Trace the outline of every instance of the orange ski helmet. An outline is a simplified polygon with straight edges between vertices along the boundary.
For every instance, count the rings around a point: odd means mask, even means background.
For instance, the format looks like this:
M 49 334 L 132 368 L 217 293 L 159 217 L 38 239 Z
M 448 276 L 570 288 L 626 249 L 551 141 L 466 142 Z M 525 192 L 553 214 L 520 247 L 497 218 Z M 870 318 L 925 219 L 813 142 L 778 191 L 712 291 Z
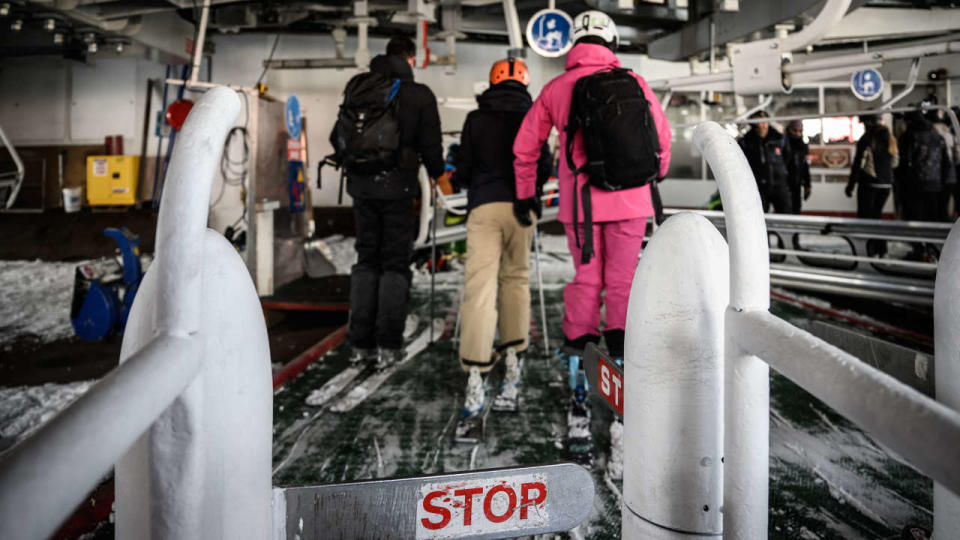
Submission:
M 508 58 L 495 62 L 490 72 L 489 80 L 491 85 L 495 85 L 508 80 L 519 82 L 525 86 L 529 85 L 530 78 L 528 69 L 523 61 L 517 58 Z

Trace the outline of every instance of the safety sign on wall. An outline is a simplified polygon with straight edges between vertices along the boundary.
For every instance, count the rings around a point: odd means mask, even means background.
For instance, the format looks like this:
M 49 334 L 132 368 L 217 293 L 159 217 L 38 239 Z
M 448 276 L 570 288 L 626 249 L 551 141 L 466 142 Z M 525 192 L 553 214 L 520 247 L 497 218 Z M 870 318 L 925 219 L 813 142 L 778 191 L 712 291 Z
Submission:
M 301 113 L 298 99 L 294 93 L 286 100 L 285 113 L 285 126 L 291 139 L 298 139 L 300 135 L 302 126 Z
M 881 95 L 884 85 L 884 81 L 881 73 L 877 70 L 871 68 L 854 73 L 851 79 L 851 89 L 854 95 L 861 100 L 866 101 L 871 101 L 876 99 Z
M 572 30 L 573 26 L 573 20 L 567 13 L 556 9 L 545 9 L 538 12 L 529 20 L 526 30 L 527 41 L 533 51 L 545 57 L 558 57 L 566 54 L 573 46 Z

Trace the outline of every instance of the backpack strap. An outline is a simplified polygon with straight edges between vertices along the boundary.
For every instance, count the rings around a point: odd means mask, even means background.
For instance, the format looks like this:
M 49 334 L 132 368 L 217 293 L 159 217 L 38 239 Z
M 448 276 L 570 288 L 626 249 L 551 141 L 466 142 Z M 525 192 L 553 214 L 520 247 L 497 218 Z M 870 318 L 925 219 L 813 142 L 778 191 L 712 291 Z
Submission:
M 581 264 L 588 264 L 594 254 L 593 242 L 592 219 L 592 205 L 590 187 L 589 183 L 585 182 L 581 189 L 582 201 L 584 213 L 584 236 L 583 247 L 581 253 Z M 574 221 L 574 232 L 578 231 L 576 221 Z M 576 185 L 573 190 L 576 194 Z

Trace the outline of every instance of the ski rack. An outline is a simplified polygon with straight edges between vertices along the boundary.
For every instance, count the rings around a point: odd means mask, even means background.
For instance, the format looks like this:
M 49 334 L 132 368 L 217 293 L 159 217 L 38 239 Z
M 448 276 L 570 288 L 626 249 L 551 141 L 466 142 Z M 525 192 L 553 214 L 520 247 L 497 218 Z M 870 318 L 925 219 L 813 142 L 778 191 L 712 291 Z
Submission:
M 932 306 L 937 263 L 870 256 L 869 244 L 896 242 L 927 250 L 933 259 L 938 256 L 950 230 L 950 224 L 945 223 L 864 219 L 780 214 L 764 214 L 770 244 L 771 284 L 801 290 L 904 303 Z M 721 211 L 691 210 L 708 219 L 726 236 L 725 214 Z M 805 239 L 821 243 L 821 250 L 815 250 L 805 244 Z M 666 216 L 676 215 L 687 210 L 665 209 Z
M 0 173 L 0 189 L 9 188 L 10 190 L 6 200 L 0 200 L 0 208 L 5 209 L 11 209 L 16 200 L 23 183 L 25 175 L 25 171 L 23 163 L 17 151 L 0 126 L 0 142 L 9 152 L 15 166 L 15 170 L 6 172 Z

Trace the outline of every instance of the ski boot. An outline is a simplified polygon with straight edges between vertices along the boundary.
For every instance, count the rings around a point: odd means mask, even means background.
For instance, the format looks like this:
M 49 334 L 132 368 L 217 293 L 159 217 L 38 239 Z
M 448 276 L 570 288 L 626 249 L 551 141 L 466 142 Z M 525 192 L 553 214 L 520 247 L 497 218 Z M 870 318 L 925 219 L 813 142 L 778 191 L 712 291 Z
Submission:
M 404 349 L 394 349 L 380 348 L 375 367 L 376 371 L 382 371 L 390 366 L 400 362 L 403 358 L 404 354 Z
M 515 412 L 518 408 L 518 390 L 523 361 L 514 348 L 511 347 L 506 350 L 505 369 L 505 374 L 500 386 L 499 392 L 492 405 L 492 409 L 496 411 Z
M 378 352 L 376 348 L 365 348 L 353 347 L 349 360 L 351 365 L 356 365 L 377 360 L 378 356 Z
M 567 354 L 566 358 L 569 381 L 573 394 L 567 416 L 568 426 L 566 449 L 570 459 L 586 466 L 593 465 L 593 445 L 590 427 L 591 423 L 591 412 L 587 399 L 588 385 L 585 374 L 580 365 L 581 355 L 577 354 Z
M 471 367 L 469 373 L 464 404 L 459 420 L 456 426 L 454 436 L 456 442 L 467 443 L 473 443 L 478 442 L 482 435 L 484 415 L 483 415 L 486 399 L 486 390 L 483 377 L 478 367 Z

